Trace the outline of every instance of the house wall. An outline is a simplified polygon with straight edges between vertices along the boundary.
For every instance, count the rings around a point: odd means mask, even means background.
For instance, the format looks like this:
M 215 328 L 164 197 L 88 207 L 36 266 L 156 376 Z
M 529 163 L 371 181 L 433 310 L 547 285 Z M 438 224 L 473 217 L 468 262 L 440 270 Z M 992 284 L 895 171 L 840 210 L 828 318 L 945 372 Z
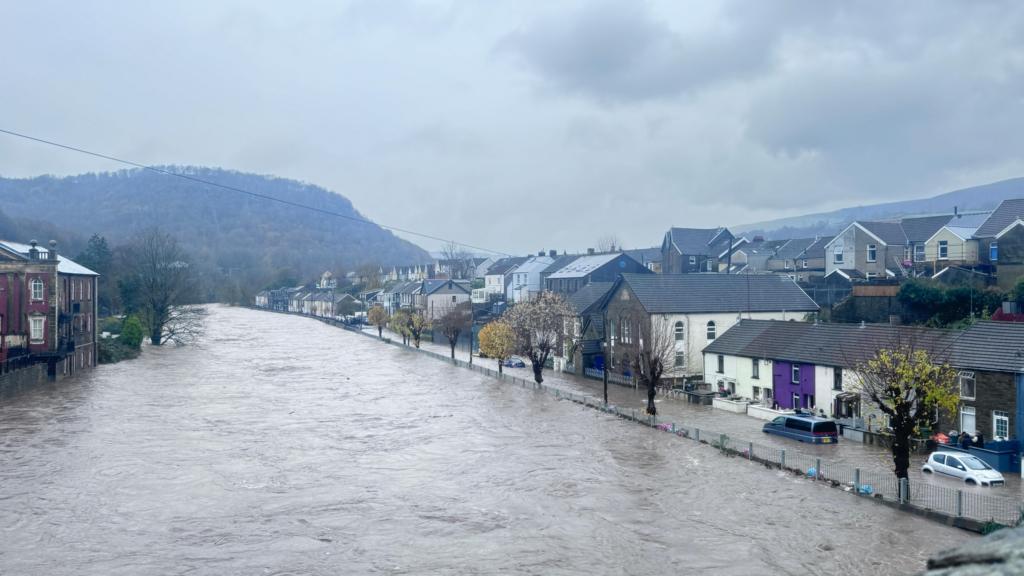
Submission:
M 944 264 L 975 264 L 978 260 L 978 240 L 964 240 L 944 227 L 925 243 L 925 261 L 935 263 L 937 271 Z M 947 258 L 939 259 L 939 241 L 947 241 L 948 251 Z
M 773 363 L 772 375 L 775 403 L 786 409 L 799 407 L 804 408 L 811 408 L 817 402 L 811 400 L 810 396 L 816 394 L 815 383 L 815 374 L 814 365 L 808 364 L 797 364 L 800 368 L 799 383 L 793 383 L 791 374 L 794 363 L 777 361 Z M 794 393 L 800 395 L 800 405 L 795 407 L 792 396 Z
M 854 269 L 866 274 L 871 274 L 884 278 L 887 262 L 890 267 L 894 266 L 891 255 L 902 261 L 904 246 L 889 247 L 875 238 L 857 226 L 850 226 L 834 239 L 826 246 L 825 261 L 825 274 L 829 273 L 836 269 L 849 270 Z M 843 263 L 837 264 L 834 260 L 834 250 L 836 246 L 844 246 Z M 876 245 L 876 257 L 874 262 L 868 262 L 868 246 L 872 244 Z
M 772 392 L 771 361 L 763 359 L 754 359 L 741 356 L 723 355 L 724 365 L 725 370 L 720 374 L 717 370 L 717 354 L 709 353 L 703 353 L 704 381 L 710 383 L 713 389 L 723 386 L 727 387 L 731 382 L 735 390 L 735 394 L 743 398 L 764 400 L 765 390 Z M 755 378 L 753 374 L 753 363 L 758 362 L 759 370 L 759 377 Z
M 1016 281 L 1024 272 L 1024 226 L 1016 226 L 998 239 L 998 257 L 996 269 L 999 287 L 1005 290 L 1012 289 Z
M 505 278 L 504 274 L 490 274 L 485 276 L 485 287 L 484 287 L 488 294 L 503 294 L 505 289 Z
M 975 407 L 976 432 L 981 432 L 987 440 L 992 440 L 994 433 L 993 411 L 998 410 L 1008 413 L 1010 435 L 1019 434 L 1021 423 L 1020 405 L 1018 401 L 1018 375 L 1010 373 L 986 372 L 974 370 L 975 376 L 975 399 L 960 399 L 960 406 Z M 960 430 L 960 414 L 959 407 L 955 414 L 940 414 L 940 431 Z
M 441 288 L 425 298 L 425 312 L 428 319 L 432 320 L 440 317 L 446 313 L 451 307 L 464 303 L 469 302 L 470 298 L 469 294 L 463 291 L 456 289 Z

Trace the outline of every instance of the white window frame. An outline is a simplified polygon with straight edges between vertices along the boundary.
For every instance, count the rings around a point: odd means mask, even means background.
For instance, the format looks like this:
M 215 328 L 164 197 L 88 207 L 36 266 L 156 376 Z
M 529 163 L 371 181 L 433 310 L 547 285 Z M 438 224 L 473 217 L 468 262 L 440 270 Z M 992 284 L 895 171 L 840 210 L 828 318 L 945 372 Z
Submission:
M 30 282 L 31 301 L 40 301 L 44 300 L 45 292 L 45 287 L 43 281 L 38 278 L 33 278 Z
M 719 354 L 721 355 L 717 355 L 717 364 L 716 366 L 717 370 L 716 372 L 720 374 L 724 374 L 724 355 Z
M 844 250 L 843 246 L 835 246 L 833 249 L 833 264 L 844 264 Z
M 808 260 L 804 259 L 803 261 L 802 259 L 802 268 L 806 269 L 808 266 Z
M 869 263 L 873 263 L 877 262 L 877 244 L 867 244 L 866 261 Z
M 40 343 L 45 341 L 45 317 L 41 316 L 32 316 L 29 318 L 30 330 L 30 341 L 33 343 Z
M 694 266 L 698 263 L 697 262 L 696 256 L 689 256 L 689 264 L 690 266 Z
M 967 413 L 974 417 L 975 421 L 975 429 L 977 425 L 977 419 L 976 408 L 973 406 L 961 406 L 959 414 L 960 420 L 960 431 L 965 431 L 971 434 L 976 433 L 976 430 L 967 430 L 964 424 L 964 417 Z
M 708 342 L 714 341 L 717 337 L 717 327 L 716 322 L 712 320 L 707 322 L 706 327 L 706 335 Z
M 1009 413 L 1005 411 L 993 410 L 992 413 L 992 438 L 995 440 L 1004 440 L 1009 438 L 1010 431 L 1009 424 Z M 998 431 L 999 425 L 998 427 L 999 422 L 1005 422 L 1006 434 L 999 434 Z
M 685 324 L 681 321 L 677 321 L 674 326 L 674 334 L 675 342 L 681 342 L 685 341 Z
M 754 358 L 752 361 L 752 373 L 751 379 L 760 379 L 760 364 L 758 359 Z
M 937 256 L 938 260 L 948 260 L 949 256 L 949 250 L 948 241 L 944 240 L 940 240 L 937 244 Z
M 960 371 L 958 374 L 958 382 L 959 394 L 961 399 L 974 400 L 976 397 L 976 382 L 975 373 L 972 371 Z M 965 380 L 969 380 L 971 383 L 971 395 L 964 395 L 964 384 Z
M 800 383 L 800 366 L 796 364 L 791 365 L 791 383 L 798 384 Z

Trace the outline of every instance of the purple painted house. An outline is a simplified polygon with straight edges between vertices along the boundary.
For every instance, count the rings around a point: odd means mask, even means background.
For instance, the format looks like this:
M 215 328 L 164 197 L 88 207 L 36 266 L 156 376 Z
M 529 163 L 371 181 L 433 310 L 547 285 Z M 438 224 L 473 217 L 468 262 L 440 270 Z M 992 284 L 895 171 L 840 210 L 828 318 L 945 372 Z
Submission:
M 774 361 L 773 366 L 773 392 L 775 403 L 782 409 L 802 408 L 811 408 L 815 406 L 815 370 L 813 364 L 807 364 L 778 361 Z

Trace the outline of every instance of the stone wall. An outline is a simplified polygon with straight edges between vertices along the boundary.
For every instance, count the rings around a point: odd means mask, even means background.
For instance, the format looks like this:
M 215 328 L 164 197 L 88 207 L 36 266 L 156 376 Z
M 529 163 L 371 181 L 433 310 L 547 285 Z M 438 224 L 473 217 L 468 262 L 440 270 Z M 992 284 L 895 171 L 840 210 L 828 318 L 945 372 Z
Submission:
M 11 394 L 28 388 L 46 383 L 48 381 L 46 364 L 35 364 L 27 367 L 0 375 L 0 396 Z
M 1008 575 L 1024 574 L 1024 528 L 1000 530 L 980 540 L 970 539 L 961 547 L 938 553 L 928 560 L 925 576 L 943 576 Z

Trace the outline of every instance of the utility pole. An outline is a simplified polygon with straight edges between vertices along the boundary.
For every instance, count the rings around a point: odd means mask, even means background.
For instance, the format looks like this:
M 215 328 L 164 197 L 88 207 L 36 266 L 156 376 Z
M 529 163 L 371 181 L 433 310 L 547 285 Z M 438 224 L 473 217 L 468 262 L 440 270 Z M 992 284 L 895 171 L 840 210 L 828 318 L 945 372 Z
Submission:
M 606 305 L 602 311 L 603 318 L 602 343 L 603 355 L 603 369 L 602 373 L 603 385 L 603 394 L 604 404 L 608 405 L 608 373 L 610 366 L 608 355 L 610 349 L 608 339 L 608 334 L 609 330 L 608 326 L 607 309 Z

